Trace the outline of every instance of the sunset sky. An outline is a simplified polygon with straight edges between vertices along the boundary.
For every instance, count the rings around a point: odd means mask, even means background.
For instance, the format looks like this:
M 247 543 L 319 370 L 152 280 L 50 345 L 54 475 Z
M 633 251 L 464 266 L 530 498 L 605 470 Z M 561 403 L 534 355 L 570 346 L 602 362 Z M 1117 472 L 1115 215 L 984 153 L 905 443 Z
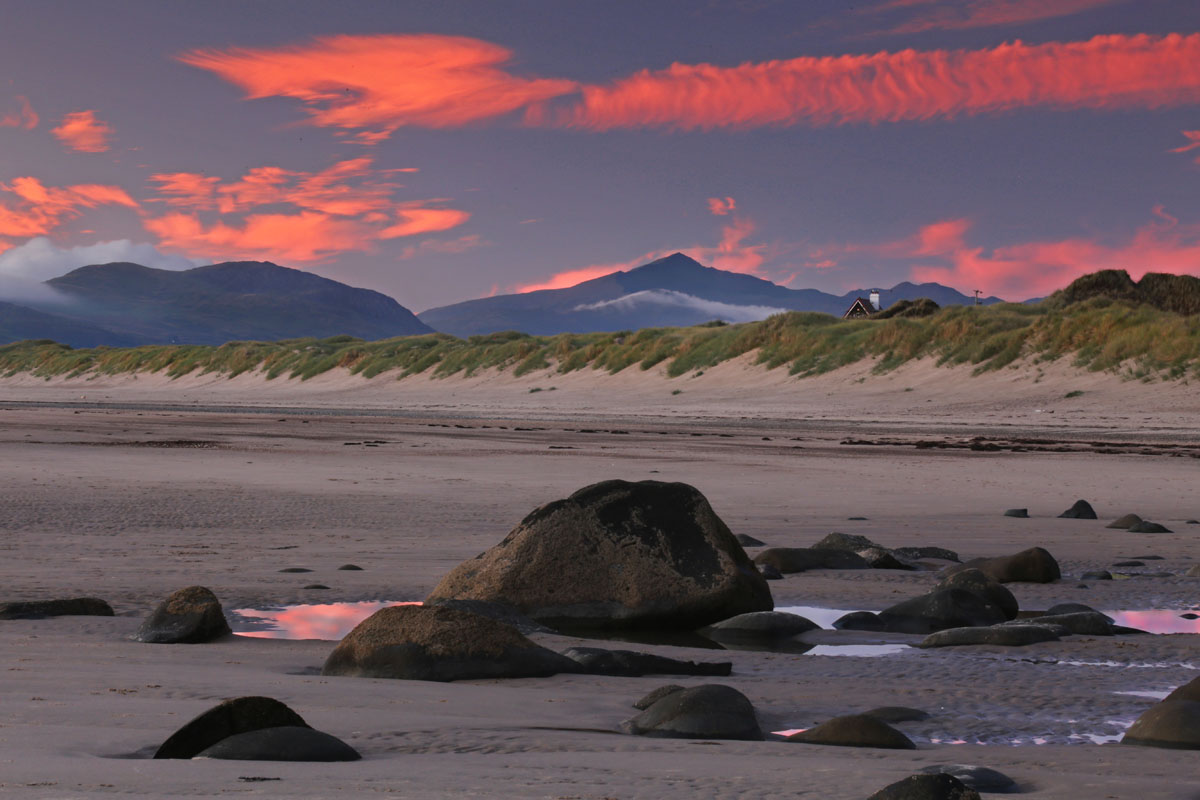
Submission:
M 1016 300 L 1044 294 L 1094 269 L 1200 273 L 1200 3 L 1193 0 L 666 0 L 516 0 L 500 2 L 72 2 L 3 0 L 0 23 L 0 296 L 21 297 L 38 282 L 85 264 L 124 260 L 173 269 L 228 260 L 267 260 L 387 293 L 415 311 L 490 294 L 565 286 L 680 250 L 708 265 L 829 292 L 926 279 Z

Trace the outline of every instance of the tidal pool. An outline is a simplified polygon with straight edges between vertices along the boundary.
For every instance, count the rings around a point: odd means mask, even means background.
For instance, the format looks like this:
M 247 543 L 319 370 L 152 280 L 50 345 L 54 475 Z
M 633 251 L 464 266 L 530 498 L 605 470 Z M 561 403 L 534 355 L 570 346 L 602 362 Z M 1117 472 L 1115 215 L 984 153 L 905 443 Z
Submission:
M 340 640 L 363 620 L 382 608 L 401 605 L 420 605 L 420 601 L 361 601 L 351 602 L 281 606 L 259 609 L 248 608 L 232 609 L 229 615 L 230 626 L 235 634 L 254 638 Z
M 1200 633 L 1200 618 L 1188 619 L 1180 616 L 1185 613 L 1194 613 L 1187 610 L 1152 609 L 1148 610 L 1123 610 L 1115 611 L 1107 610 L 1102 612 L 1113 618 L 1116 624 L 1157 634 L 1192 633 Z

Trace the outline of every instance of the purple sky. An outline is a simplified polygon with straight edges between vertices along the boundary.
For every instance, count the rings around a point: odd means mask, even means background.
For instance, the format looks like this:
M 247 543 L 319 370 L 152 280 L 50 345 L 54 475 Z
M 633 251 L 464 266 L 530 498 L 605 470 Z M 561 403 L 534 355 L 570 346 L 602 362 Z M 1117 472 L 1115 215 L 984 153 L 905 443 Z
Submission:
M 1083 273 L 1107 267 L 1200 274 L 1200 3 L 1189 0 L 840 0 L 417 2 L 70 2 L 6 0 L 0 54 L 0 296 L 21 297 L 40 281 L 85 264 L 124 259 L 169 269 L 228 260 L 268 260 L 384 292 L 416 311 L 492 293 L 568 285 L 681 249 L 706 264 L 829 292 L 922 279 L 1014 299 L 1045 294 Z

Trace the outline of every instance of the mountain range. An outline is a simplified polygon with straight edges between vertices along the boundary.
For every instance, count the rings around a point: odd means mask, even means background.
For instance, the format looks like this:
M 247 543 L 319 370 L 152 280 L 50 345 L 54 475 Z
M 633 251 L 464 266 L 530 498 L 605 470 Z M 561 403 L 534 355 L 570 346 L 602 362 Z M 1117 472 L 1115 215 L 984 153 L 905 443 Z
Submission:
M 56 300 L 0 302 L 0 342 L 27 339 L 50 339 L 76 347 L 178 343 L 217 344 L 240 340 L 277 341 L 283 339 L 345 335 L 371 340 L 439 331 L 461 337 L 514 329 L 534 335 L 696 325 L 716 318 L 731 322 L 750 321 L 791 309 L 841 315 L 864 290 L 835 295 L 811 289 L 790 289 L 756 277 L 706 267 L 679 252 L 631 270 L 615 273 L 566 288 L 489 297 L 431 309 L 416 316 L 387 295 L 267 262 L 228 262 L 179 271 L 156 269 L 125 262 L 85 266 L 46 282 Z M 969 304 L 975 299 L 937 283 L 914 284 L 905 282 L 881 291 L 881 305 L 928 296 L 940 305 Z M 1001 302 L 992 296 L 983 303 Z
M 812 289 L 790 289 L 754 276 L 706 267 L 680 252 L 627 271 L 617 272 L 566 288 L 488 297 L 431 309 L 418 314 L 420 320 L 436 330 L 462 337 L 512 329 L 541 336 L 567 332 L 630 330 L 649 327 L 694 325 L 715 319 L 735 322 L 755 320 L 784 311 L 816 311 L 841 316 L 858 296 L 867 299 L 868 291 L 859 289 L 839 296 Z M 915 284 L 904 282 L 880 292 L 882 308 L 902 299 L 930 298 L 940 305 L 973 304 L 974 298 L 936 283 Z M 997 297 L 982 299 L 983 304 L 1003 302 Z
M 320 338 L 343 334 L 371 340 L 434 332 L 392 298 L 375 291 L 353 287 L 307 272 L 283 267 L 267 262 L 228 262 L 181 271 L 162 270 L 125 262 L 86 266 L 45 282 L 53 289 L 57 300 L 22 304 L 0 303 L 0 340 L 50 339 L 77 347 L 174 343 L 219 344 L 235 340 L 273 341 L 310 336 Z

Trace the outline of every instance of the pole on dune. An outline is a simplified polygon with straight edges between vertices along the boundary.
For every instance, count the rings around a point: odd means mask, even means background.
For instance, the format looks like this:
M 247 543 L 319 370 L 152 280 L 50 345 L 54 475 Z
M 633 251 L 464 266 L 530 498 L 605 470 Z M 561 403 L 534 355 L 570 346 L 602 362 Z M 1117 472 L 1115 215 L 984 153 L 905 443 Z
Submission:
M 978 306 L 981 305 L 981 301 L 980 297 L 982 292 L 982 290 L 975 289 L 974 292 L 974 305 Z

